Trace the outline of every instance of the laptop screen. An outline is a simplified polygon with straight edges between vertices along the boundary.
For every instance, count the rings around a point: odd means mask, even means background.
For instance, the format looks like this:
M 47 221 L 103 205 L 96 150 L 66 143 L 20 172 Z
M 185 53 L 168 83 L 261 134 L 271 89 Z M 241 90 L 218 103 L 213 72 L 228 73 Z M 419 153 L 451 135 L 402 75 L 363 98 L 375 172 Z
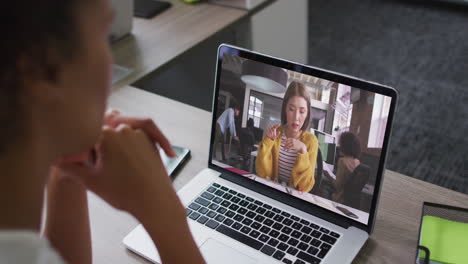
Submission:
M 345 83 L 325 78 L 335 75 L 329 72 L 322 72 L 322 77 L 314 76 L 313 71 L 306 71 L 303 67 L 288 63 L 286 67 L 277 66 L 279 62 L 269 64 L 261 60 L 250 59 L 238 52 L 220 52 L 217 81 L 217 95 L 214 112 L 215 126 L 211 150 L 211 159 L 213 164 L 242 176 L 354 220 L 363 224 L 368 225 L 376 183 L 380 181 L 379 167 L 383 162 L 383 151 L 392 100 L 390 96 L 351 86 L 349 82 Z

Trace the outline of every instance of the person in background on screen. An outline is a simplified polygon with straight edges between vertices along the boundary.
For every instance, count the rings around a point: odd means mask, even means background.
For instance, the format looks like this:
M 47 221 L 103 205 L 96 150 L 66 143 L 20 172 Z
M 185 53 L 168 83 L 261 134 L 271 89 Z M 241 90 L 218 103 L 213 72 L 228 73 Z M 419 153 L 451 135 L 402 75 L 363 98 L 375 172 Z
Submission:
M 163 263 L 204 263 L 203 259 L 190 233 L 184 208 L 180 202 L 163 165 L 155 144 L 159 144 L 170 157 L 175 155 L 167 139 L 150 119 L 124 117 L 115 111 L 104 114 L 110 87 L 111 63 L 112 59 L 108 39 L 112 18 L 111 4 L 109 0 L 17 0 L 2 2 L 2 12 L 3 38 L 0 44 L 2 59 L 0 66 L 0 162 L 0 264 L 19 263 L 50 264 L 75 263 L 92 264 L 91 235 L 88 211 L 87 190 L 91 191 L 115 208 L 129 213 L 141 222 L 157 247 Z M 45 197 L 45 188 L 47 193 L 46 210 L 43 206 Z M 45 230 L 41 236 L 41 226 Z
M 227 153 L 226 148 L 226 135 L 228 128 L 230 133 L 230 134 L 234 140 L 238 141 L 239 139 L 237 135 L 235 122 L 235 118 L 239 116 L 240 111 L 238 107 L 236 102 L 232 102 L 230 108 L 226 109 L 218 118 L 216 124 L 215 139 L 213 149 L 213 157 L 216 158 L 217 144 L 221 144 L 222 161 L 227 161 L 226 157 Z
M 353 172 L 360 164 L 359 158 L 361 153 L 361 147 L 360 142 L 358 138 L 354 133 L 350 132 L 344 132 L 340 135 L 339 144 L 340 153 L 344 156 L 339 158 L 336 167 L 336 178 L 333 182 L 334 191 L 332 195 L 333 200 L 339 203 L 344 203 L 344 191 L 346 183 Z M 324 174 L 329 177 L 330 177 L 328 172 L 324 171 Z
M 305 86 L 299 82 L 293 81 L 289 85 L 284 97 L 281 110 L 281 125 L 273 125 L 266 131 L 266 135 L 259 145 L 258 155 L 256 161 L 256 173 L 258 176 L 291 186 L 302 192 L 308 192 L 313 188 L 315 181 L 315 169 L 318 150 L 318 140 L 312 133 L 308 132 L 311 117 L 310 110 L 311 108 L 310 97 Z

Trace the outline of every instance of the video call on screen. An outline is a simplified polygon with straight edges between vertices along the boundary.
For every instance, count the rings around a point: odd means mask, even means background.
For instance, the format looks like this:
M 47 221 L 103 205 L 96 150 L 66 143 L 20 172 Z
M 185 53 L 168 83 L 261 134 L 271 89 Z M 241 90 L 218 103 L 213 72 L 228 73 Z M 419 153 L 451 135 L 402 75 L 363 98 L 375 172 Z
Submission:
M 367 225 L 391 102 L 390 97 L 293 71 L 280 68 L 237 56 L 224 53 L 222 59 L 217 105 L 214 112 L 216 120 L 216 130 L 214 143 L 212 147 L 212 159 L 213 163 L 228 170 L 360 222 Z M 274 126 L 276 134 L 269 133 Z

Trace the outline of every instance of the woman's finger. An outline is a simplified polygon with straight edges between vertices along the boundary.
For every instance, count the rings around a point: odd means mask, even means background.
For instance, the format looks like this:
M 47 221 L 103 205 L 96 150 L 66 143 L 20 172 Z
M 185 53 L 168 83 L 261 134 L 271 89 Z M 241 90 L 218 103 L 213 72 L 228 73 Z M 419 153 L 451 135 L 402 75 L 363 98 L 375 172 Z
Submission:
M 151 139 L 151 140 L 160 145 L 167 155 L 175 158 L 176 154 L 171 145 L 169 141 L 157 126 L 151 119 L 147 118 L 137 118 L 117 115 L 110 119 L 108 125 L 112 127 L 115 127 L 123 123 L 128 125 L 134 129 L 140 129 L 148 135 Z

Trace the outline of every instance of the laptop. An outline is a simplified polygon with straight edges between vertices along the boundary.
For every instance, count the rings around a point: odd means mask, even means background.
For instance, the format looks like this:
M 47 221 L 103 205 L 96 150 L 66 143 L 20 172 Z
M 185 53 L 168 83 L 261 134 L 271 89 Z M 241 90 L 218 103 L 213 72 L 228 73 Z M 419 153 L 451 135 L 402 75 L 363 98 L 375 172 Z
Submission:
M 178 194 L 185 207 L 191 232 L 207 263 L 292 263 L 296 264 L 313 263 L 351 263 L 365 243 L 373 229 L 383 177 L 384 167 L 397 100 L 397 92 L 392 88 L 338 73 L 277 58 L 222 43 L 218 50 L 213 105 L 213 114 L 208 167 L 199 172 Z M 274 171 L 282 164 L 273 154 L 267 158 L 268 127 L 281 123 L 282 104 L 286 91 L 292 82 L 302 83 L 310 97 L 310 110 L 300 110 L 311 113 L 302 133 L 308 137 L 307 154 L 301 153 L 301 168 L 292 169 L 289 181 L 275 176 L 284 174 Z M 245 140 L 239 136 L 240 143 L 230 140 L 229 129 L 224 130 L 224 148 L 217 142 L 220 138 L 217 122 L 222 113 L 229 110 L 233 101 L 237 102 L 238 114 L 235 118 L 236 132 L 247 131 L 247 123 L 263 131 L 263 139 L 253 138 L 254 142 L 245 151 Z M 144 228 L 140 225 L 125 237 L 123 241 L 127 248 L 151 261 L 159 263 L 160 259 L 156 249 Z M 345 134 L 358 140 L 351 150 L 361 149 L 359 158 L 350 158 L 349 141 L 340 141 L 340 137 Z M 319 145 L 314 139 L 314 130 L 326 135 Z M 262 165 L 270 159 L 273 169 L 268 175 Z M 336 146 L 336 153 L 329 155 L 327 150 L 318 149 L 321 145 L 334 151 Z M 289 130 L 283 122 L 285 136 Z M 300 181 L 290 179 L 300 175 Z M 343 173 L 350 165 L 353 170 Z

